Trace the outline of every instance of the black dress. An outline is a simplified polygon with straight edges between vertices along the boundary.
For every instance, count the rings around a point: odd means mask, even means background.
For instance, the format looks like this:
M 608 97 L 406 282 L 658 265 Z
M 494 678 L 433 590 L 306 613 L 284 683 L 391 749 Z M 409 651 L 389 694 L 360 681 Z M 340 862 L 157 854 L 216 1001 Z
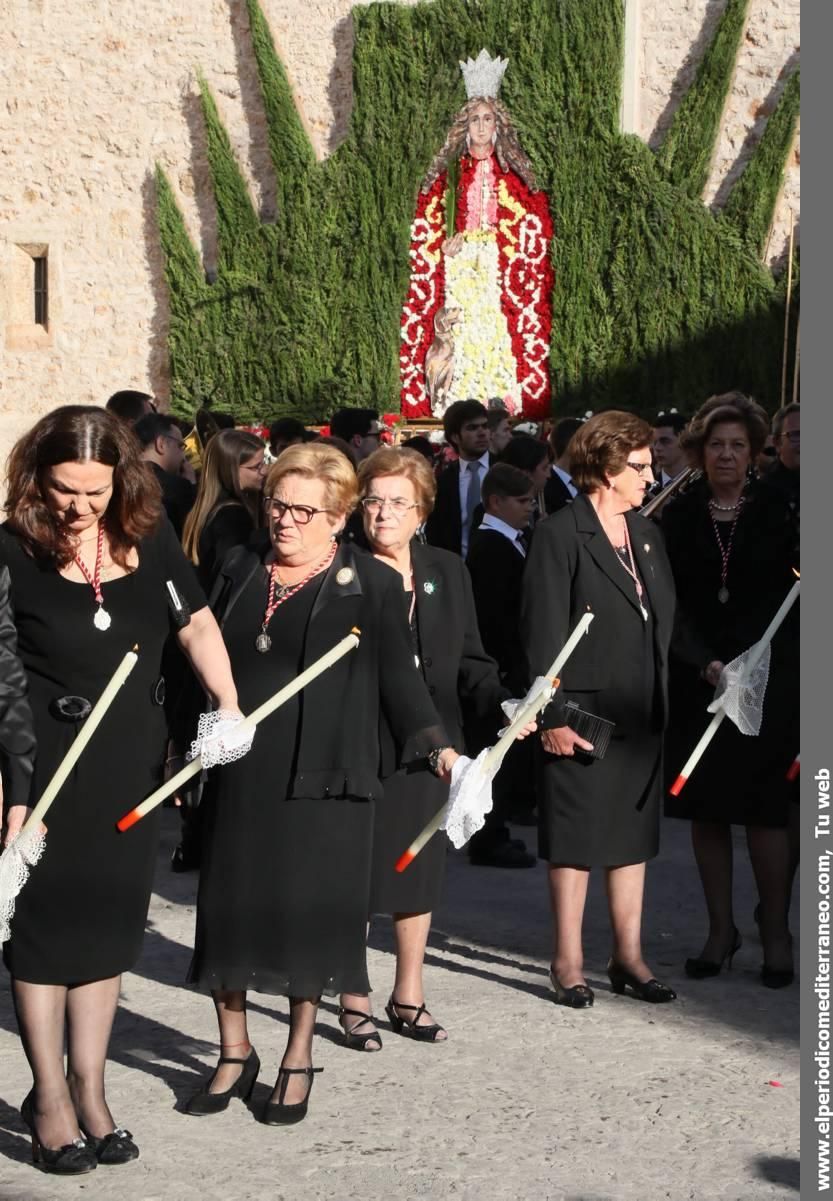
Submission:
M 467 704 L 495 732 L 502 724 L 500 701 L 510 695 L 500 682 L 495 661 L 484 651 L 479 635 L 470 578 L 461 558 L 449 551 L 413 542 L 411 548 L 415 592 L 404 595 L 414 599 L 414 616 L 411 626 L 412 651 L 452 743 L 458 751 L 463 749 L 461 702 Z M 389 724 L 382 720 L 381 739 L 384 794 L 376 807 L 370 913 L 422 913 L 432 911 L 440 901 L 448 846 L 446 834 L 438 832 L 403 873 L 394 871 L 397 859 L 448 799 L 448 787 L 431 773 L 424 758 L 396 771 L 399 755 Z
M 365 949 L 375 804 L 382 791 L 378 778 L 380 701 L 405 753 L 421 757 L 432 747 L 446 743 L 409 645 L 400 576 L 353 547 L 341 546 L 331 567 L 278 607 L 270 624 L 271 647 L 265 655 L 254 649 L 267 601 L 267 570 L 257 557 L 245 551 L 232 556 L 219 583 L 217 605 L 244 712 L 260 704 L 357 625 L 361 631 L 361 645 L 259 726 L 251 752 L 242 760 L 218 769 L 214 788 L 208 790 L 195 946 L 189 981 L 214 990 L 251 990 L 302 997 L 369 992 Z
M 194 612 L 206 603 L 167 519 L 163 517 L 156 533 L 138 545 L 139 565 L 131 574 L 102 584 L 104 605 L 113 620 L 109 630 L 101 632 L 92 625 L 95 606 L 91 586 L 66 579 L 53 568 L 27 555 L 16 536 L 5 527 L 0 532 L 0 554 L 9 565 L 20 656 L 27 673 L 37 741 L 37 753 L 30 795 L 10 798 L 23 803 L 37 801 L 73 741 L 78 725 L 60 718 L 56 700 L 79 695 L 94 704 L 128 649 L 139 644 L 139 660 L 47 815 L 46 849 L 17 900 L 10 941 L 4 946 L 4 961 L 15 978 L 33 983 L 70 984 L 116 976 L 132 967 L 140 954 L 157 848 L 158 809 L 124 835 L 117 832 L 115 822 L 160 784 L 167 732 L 159 683 L 163 647 L 170 631 L 166 580 L 171 580 Z
M 202 531 L 198 543 L 199 563 L 197 569 L 198 578 L 204 590 L 210 592 L 219 569 L 229 551 L 238 546 L 246 546 L 255 529 L 254 523 L 248 509 L 236 499 L 230 498 L 216 505 Z
M 729 600 L 719 602 L 722 561 L 708 507 L 710 492 L 703 482 L 667 504 L 662 524 L 678 590 L 678 617 L 672 644 L 670 686 L 671 713 L 665 752 L 668 785 L 672 784 L 712 717 L 707 711 L 715 689 L 701 678 L 701 670 L 714 660 L 728 663 L 758 641 L 795 581 L 792 569 L 798 562 L 796 511 L 767 483 L 752 485 L 735 527 L 726 580 Z M 750 824 L 774 828 L 786 826 L 790 801 L 797 796 L 798 784 L 785 778 L 799 748 L 798 655 L 799 647 L 799 607 L 797 603 L 772 642 L 769 677 L 764 697 L 762 726 L 758 736 L 744 735 L 726 718 L 678 798 L 666 797 L 665 810 L 669 816 L 722 823 Z M 728 523 L 718 523 L 723 542 L 728 539 Z
M 525 570 L 522 627 L 532 677 L 545 674 L 580 617 L 588 610 L 595 614 L 591 627 L 563 669 L 560 688 L 544 715 L 544 729 L 570 724 L 564 702 L 573 700 L 583 709 L 616 724 L 606 756 L 600 761 L 578 752 L 572 759 L 539 753 L 539 855 L 553 864 L 612 867 L 644 862 L 658 854 L 662 772 L 662 738 L 666 709 L 667 656 L 673 621 L 674 595 L 670 568 L 657 528 L 634 512 L 626 517 L 637 574 L 642 584 L 647 620 L 642 616 L 634 582 L 619 559 L 586 495 L 539 523 Z

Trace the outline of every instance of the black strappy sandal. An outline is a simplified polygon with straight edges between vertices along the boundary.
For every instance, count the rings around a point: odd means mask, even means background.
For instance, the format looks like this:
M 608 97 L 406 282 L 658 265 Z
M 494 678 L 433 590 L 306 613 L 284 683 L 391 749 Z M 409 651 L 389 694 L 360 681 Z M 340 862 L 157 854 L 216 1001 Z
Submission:
M 418 1006 L 408 1005 L 396 1002 L 391 994 L 390 999 L 385 1008 L 388 1017 L 395 1033 L 420 1041 L 433 1043 L 448 1041 L 437 1037 L 441 1033 L 446 1033 L 445 1029 L 437 1023 L 429 1025 L 418 1025 L 419 1018 L 428 1011 L 425 1004 Z M 396 1012 L 396 1009 L 414 1011 L 414 1018 L 404 1018 Z
M 375 1024 L 375 1020 L 372 1014 L 340 1006 L 338 1012 L 339 1023 L 344 1016 L 354 1016 L 361 1019 L 348 1030 L 342 1025 L 345 1046 L 360 1051 L 376 1052 L 382 1049 L 382 1041 L 380 1033 Z M 368 1033 L 357 1033 L 358 1028 L 367 1023 L 373 1028 Z M 373 1042 L 377 1042 L 378 1046 L 368 1046 Z
M 321 1073 L 323 1069 L 310 1067 L 301 1068 L 279 1068 L 278 1075 L 278 1102 L 269 1102 L 264 1106 L 261 1117 L 261 1122 L 268 1125 L 287 1125 L 299 1122 L 306 1116 L 308 1107 L 309 1098 L 315 1074 Z M 294 1074 L 302 1074 L 308 1077 L 309 1084 L 306 1095 L 303 1101 L 295 1104 L 285 1104 L 284 1100 L 289 1082 L 289 1077 Z

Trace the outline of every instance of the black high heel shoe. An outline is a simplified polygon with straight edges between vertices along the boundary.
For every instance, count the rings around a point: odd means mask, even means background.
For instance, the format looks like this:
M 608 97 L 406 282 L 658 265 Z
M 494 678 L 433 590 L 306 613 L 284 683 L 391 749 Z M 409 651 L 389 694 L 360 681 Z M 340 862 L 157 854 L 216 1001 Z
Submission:
M 783 988 L 792 984 L 795 976 L 794 968 L 782 969 L 771 968 L 765 962 L 761 968 L 760 975 L 761 981 L 765 987 L 773 989 Z
M 560 1005 L 573 1008 L 585 1008 L 594 1006 L 595 995 L 592 989 L 586 985 L 577 985 L 566 988 L 562 986 L 551 967 L 549 974 L 551 985 L 555 994 L 555 1002 Z
M 613 992 L 619 995 L 625 994 L 626 987 L 630 989 L 636 998 L 651 1003 L 664 1003 L 674 1001 L 678 994 L 670 987 L 661 983 L 653 977 L 646 981 L 640 981 L 633 974 L 612 959 L 608 963 L 607 971 Z
M 90 1134 L 82 1126 L 82 1132 L 86 1141 L 93 1151 L 98 1164 L 106 1166 L 120 1165 L 137 1159 L 140 1153 L 131 1133 L 126 1129 L 118 1127 L 103 1137 L 98 1138 Z
M 395 1033 L 420 1041 L 433 1043 L 448 1041 L 437 1037 L 442 1033 L 446 1033 L 445 1029 L 438 1023 L 421 1026 L 417 1024 L 420 1018 L 427 1010 L 424 1002 L 420 1007 L 396 1002 L 392 995 L 384 1008 Z M 414 1017 L 403 1017 L 395 1011 L 399 1009 L 413 1011 Z
M 83 1138 L 79 1138 L 70 1143 L 54 1149 L 42 1145 L 36 1132 L 30 1092 L 21 1105 L 21 1116 L 30 1133 L 31 1139 L 33 1164 L 50 1173 L 70 1175 L 87 1173 L 98 1167 L 94 1151 Z
M 210 1093 L 210 1086 L 217 1073 L 217 1068 L 200 1090 L 189 1099 L 184 1108 L 185 1112 L 196 1117 L 214 1114 L 224 1111 L 232 1098 L 238 1097 L 245 1101 L 250 1100 L 260 1069 L 260 1061 L 253 1046 L 245 1059 L 226 1057 L 220 1057 L 218 1066 L 225 1064 L 239 1064 L 243 1066 L 240 1076 L 230 1088 L 222 1092 Z
M 719 975 L 724 965 L 731 971 L 733 958 L 742 945 L 742 938 L 740 933 L 735 927 L 732 945 L 720 961 L 715 962 L 698 957 L 685 960 L 685 971 L 687 976 L 694 979 L 701 979 L 713 977 Z
M 342 1027 L 345 1045 L 350 1048 L 362 1051 L 376 1052 L 382 1049 L 382 1041 L 381 1036 L 375 1024 L 375 1020 L 372 1013 L 366 1013 L 341 1006 L 338 1011 L 339 1023 L 344 1016 L 361 1018 L 350 1028 Z M 358 1028 L 367 1023 L 371 1025 L 371 1031 L 364 1033 L 357 1033 Z M 373 1042 L 377 1043 L 377 1046 L 368 1046 Z
M 321 1073 L 323 1069 L 310 1067 L 301 1068 L 278 1068 L 278 1102 L 267 1102 L 262 1112 L 260 1121 L 268 1125 L 288 1125 L 297 1123 L 304 1119 L 307 1113 L 309 1099 L 315 1074 Z M 303 1101 L 295 1104 L 285 1104 L 284 1100 L 289 1082 L 289 1076 L 302 1073 L 308 1077 L 309 1083 L 306 1095 Z

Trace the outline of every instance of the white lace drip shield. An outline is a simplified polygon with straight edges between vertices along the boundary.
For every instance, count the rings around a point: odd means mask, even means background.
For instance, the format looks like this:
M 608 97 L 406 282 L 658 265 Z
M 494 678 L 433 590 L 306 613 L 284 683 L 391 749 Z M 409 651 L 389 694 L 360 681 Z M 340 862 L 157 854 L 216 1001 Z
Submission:
M 246 726 L 241 732 L 238 728 L 244 720 L 242 715 L 223 710 L 219 710 L 201 714 L 198 724 L 197 737 L 193 742 L 186 757 L 190 762 L 201 757 L 202 767 L 206 769 L 233 762 L 245 756 L 251 748 L 254 737 L 254 727 Z
M 708 707 L 708 712 L 715 713 L 721 709 L 743 735 L 758 736 L 762 723 L 764 697 L 769 676 L 770 662 L 770 647 L 768 643 L 760 657 L 753 655 L 757 648 L 751 648 L 724 666 L 714 698 Z
M 15 909 L 16 900 L 23 888 L 29 876 L 31 868 L 37 864 L 45 848 L 45 835 L 41 825 L 38 823 L 28 830 L 24 829 L 10 841 L 0 856 L 0 946 L 11 937 L 11 924 Z

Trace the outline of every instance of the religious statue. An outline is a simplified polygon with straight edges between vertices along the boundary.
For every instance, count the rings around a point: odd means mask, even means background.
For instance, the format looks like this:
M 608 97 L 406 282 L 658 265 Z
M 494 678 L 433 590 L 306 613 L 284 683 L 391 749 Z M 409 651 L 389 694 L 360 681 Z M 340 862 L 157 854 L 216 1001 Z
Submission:
M 401 408 L 406 417 L 441 416 L 453 401 L 474 398 L 487 404 L 497 396 L 511 412 L 538 419 L 550 416 L 549 361 L 553 275 L 550 260 L 552 225 L 546 194 L 536 189 L 534 174 L 507 111 L 496 97 L 508 60 L 492 59 L 484 48 L 476 59 L 461 64 L 468 100 L 458 114 L 422 185 L 411 231 L 411 278 L 401 320 Z

